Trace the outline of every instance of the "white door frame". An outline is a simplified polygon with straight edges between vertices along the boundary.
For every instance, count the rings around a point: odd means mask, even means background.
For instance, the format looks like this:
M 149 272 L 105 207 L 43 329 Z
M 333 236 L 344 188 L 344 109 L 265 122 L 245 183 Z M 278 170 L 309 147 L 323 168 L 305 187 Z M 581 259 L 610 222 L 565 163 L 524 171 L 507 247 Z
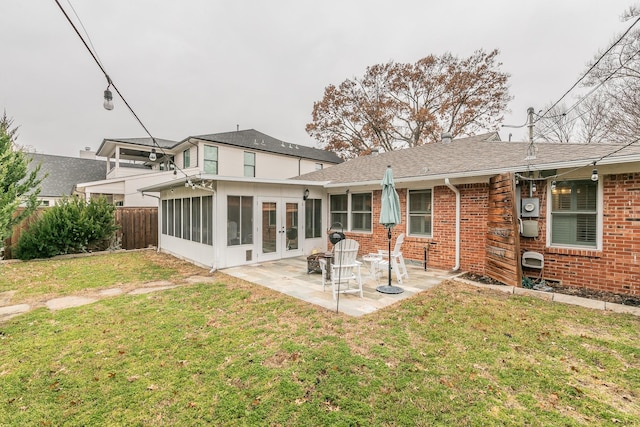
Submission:
M 260 261 L 267 261 L 303 255 L 302 242 L 303 230 L 302 203 L 299 199 L 283 197 L 258 197 L 258 210 L 256 214 L 257 234 L 258 238 L 257 245 Z M 287 212 L 287 207 L 293 207 L 295 211 Z M 297 247 L 292 247 L 291 241 L 297 243 Z M 296 234 L 295 240 L 289 239 Z

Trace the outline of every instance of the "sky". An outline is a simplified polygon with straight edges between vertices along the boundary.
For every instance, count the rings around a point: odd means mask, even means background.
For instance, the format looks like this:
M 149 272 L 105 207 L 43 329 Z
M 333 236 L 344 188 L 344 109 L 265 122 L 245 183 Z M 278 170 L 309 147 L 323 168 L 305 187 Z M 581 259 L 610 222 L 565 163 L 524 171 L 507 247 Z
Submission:
M 559 99 L 586 71 L 588 63 L 632 24 L 619 18 L 635 0 L 396 0 L 392 1 L 370 0 L 227 0 L 58 0 L 80 30 L 84 27 L 102 65 L 153 137 L 179 141 L 190 136 L 252 128 L 287 142 L 318 146 L 305 130 L 315 102 L 321 100 L 326 86 L 364 75 L 366 67 L 391 61 L 413 63 L 425 56 L 447 53 L 466 58 L 478 49 L 499 51 L 500 70 L 510 74 L 509 85 L 512 98 L 503 124 L 524 125 L 528 106 L 538 111 Z M 96 151 L 104 138 L 146 137 L 146 133 L 114 91 L 114 110 L 106 111 L 102 105 L 107 81 L 54 0 L 2 0 L 0 15 L 0 108 L 19 126 L 17 143 L 41 153 L 76 157 L 86 147 Z M 526 140 L 526 128 L 501 128 L 501 139 Z M 569 95 L 568 106 L 576 99 Z

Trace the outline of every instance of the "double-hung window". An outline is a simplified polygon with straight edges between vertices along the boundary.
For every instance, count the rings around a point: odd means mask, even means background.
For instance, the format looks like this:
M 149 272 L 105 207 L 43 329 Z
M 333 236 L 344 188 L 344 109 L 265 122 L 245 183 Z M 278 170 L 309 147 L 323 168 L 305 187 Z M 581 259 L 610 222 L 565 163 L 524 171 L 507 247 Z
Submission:
M 348 225 L 348 199 L 346 194 L 340 194 L 336 195 L 330 195 L 330 228 L 334 229 L 341 229 L 339 228 L 347 229 Z
M 189 168 L 190 166 L 190 149 L 187 149 L 183 151 L 183 168 Z
M 204 147 L 204 172 L 209 174 L 218 175 L 218 147 L 206 145 Z
M 566 181 L 557 183 L 555 189 L 551 191 L 551 245 L 587 247 L 596 248 L 597 244 L 598 204 L 597 198 L 598 192 L 598 183 L 590 180 L 578 180 L 574 181 Z
M 352 194 L 351 203 L 351 230 L 356 231 L 366 231 L 368 232 L 372 230 L 372 197 L 371 193 L 360 193 L 356 194 Z
M 426 189 L 422 190 L 409 190 L 409 234 L 419 236 L 431 236 L 432 232 L 432 193 L 430 189 Z
M 249 152 L 244 152 L 244 176 L 247 177 L 255 177 L 255 173 L 256 159 L 255 153 Z

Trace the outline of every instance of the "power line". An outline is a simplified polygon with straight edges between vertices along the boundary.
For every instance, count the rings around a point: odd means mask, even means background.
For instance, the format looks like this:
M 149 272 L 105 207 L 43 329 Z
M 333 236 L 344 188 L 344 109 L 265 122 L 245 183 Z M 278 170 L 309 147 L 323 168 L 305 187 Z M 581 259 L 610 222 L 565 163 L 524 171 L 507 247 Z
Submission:
M 633 23 L 598 59 L 564 94 L 550 107 L 537 119 L 539 120 L 543 117 L 558 104 L 588 75 L 616 45 L 618 45 L 637 23 L 640 22 L 640 16 Z
M 106 78 L 108 85 L 107 90 L 111 85 L 122 100 L 127 108 L 131 113 L 150 138 L 153 145 L 157 146 L 163 155 L 165 157 L 169 158 L 163 148 L 158 143 L 155 138 L 150 132 L 135 112 L 110 77 L 99 59 L 94 49 L 90 48 L 82 35 L 76 26 L 58 0 L 54 0 L 57 5 L 87 50 Z M 181 169 L 176 165 L 174 161 L 169 159 L 174 168 L 178 170 L 188 178 L 189 176 Z M 88 34 L 81 21 L 80 22 L 90 42 Z M 71 7 L 75 14 L 75 11 L 71 5 Z M 66 0 L 70 3 L 70 0 Z

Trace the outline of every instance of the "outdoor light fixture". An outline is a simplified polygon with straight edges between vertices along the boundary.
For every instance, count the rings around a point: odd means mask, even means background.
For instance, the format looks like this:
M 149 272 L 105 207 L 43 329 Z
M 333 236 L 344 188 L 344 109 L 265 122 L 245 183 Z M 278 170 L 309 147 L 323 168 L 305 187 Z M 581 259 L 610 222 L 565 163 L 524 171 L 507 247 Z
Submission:
M 592 171 L 591 180 L 595 182 L 598 181 L 599 177 L 598 175 L 598 171 L 596 167 L 596 162 L 594 162 L 593 165 L 594 167 Z
M 551 191 L 555 191 L 556 189 L 556 180 L 553 180 L 551 184 Z
M 149 155 L 149 160 L 152 161 L 156 161 L 157 158 L 156 149 L 154 148 L 153 147 Z
M 103 107 L 107 110 L 113 110 L 114 106 L 112 93 L 109 89 L 109 87 L 107 87 L 107 88 L 104 92 L 104 98 Z
M 304 192 L 303 196 L 303 200 L 307 200 L 309 196 L 309 189 L 305 189 Z
M 537 188 L 536 187 L 536 183 L 532 181 L 531 187 L 531 191 L 534 192 L 536 192 Z

